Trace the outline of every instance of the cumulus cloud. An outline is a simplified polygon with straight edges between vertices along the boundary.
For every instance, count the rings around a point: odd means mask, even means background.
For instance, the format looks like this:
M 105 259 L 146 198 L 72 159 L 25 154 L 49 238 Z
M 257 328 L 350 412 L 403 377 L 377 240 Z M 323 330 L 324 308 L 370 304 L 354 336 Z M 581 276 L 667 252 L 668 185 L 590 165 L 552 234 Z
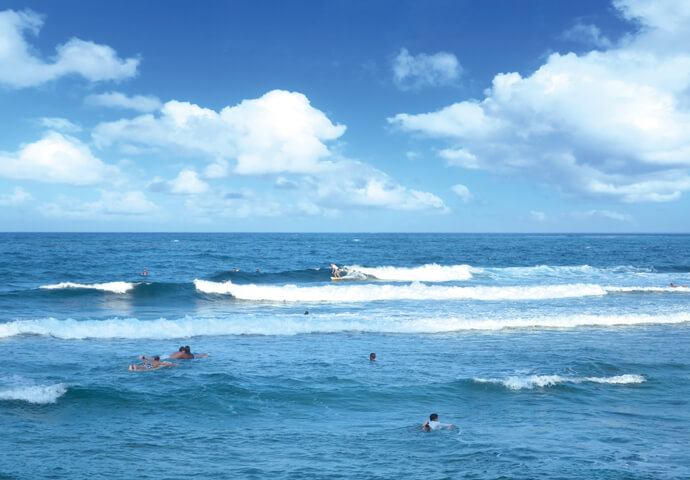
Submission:
M 57 132 L 49 132 L 39 141 L 22 146 L 17 152 L 0 152 L 0 177 L 25 180 L 30 180 L 49 183 L 59 183 L 77 185 L 92 185 L 100 183 L 119 174 L 119 168 L 104 163 L 93 155 L 88 147 L 77 139 Z
M 583 55 L 554 53 L 536 72 L 524 77 L 517 73 L 499 73 L 483 99 L 462 101 L 434 112 L 417 114 L 401 113 L 387 120 L 402 131 L 421 133 L 450 143 L 439 154 L 449 162 L 465 168 L 479 168 L 507 174 L 520 174 L 573 195 L 611 199 L 626 202 L 657 202 L 674 200 L 690 188 L 690 6 L 688 2 L 666 0 L 652 3 L 633 0 L 617 0 L 614 4 L 626 18 L 640 22 L 642 26 L 637 33 L 627 36 L 616 46 L 604 51 L 592 51 Z
M 6 10 L 0 12 L 0 83 L 13 88 L 22 88 L 35 86 L 72 74 L 77 74 L 91 81 L 120 80 L 136 76 L 139 59 L 121 59 L 112 47 L 74 38 L 56 47 L 56 55 L 50 61 L 46 61 L 36 54 L 35 49 L 26 41 L 27 34 L 37 36 L 43 24 L 42 18 L 35 12 Z
M 167 181 L 156 178 L 148 185 L 148 190 L 156 192 L 190 195 L 195 195 L 207 193 L 210 189 L 209 184 L 200 179 L 198 173 L 190 169 L 183 169 L 174 180 Z
M 411 55 L 406 48 L 402 48 L 399 53 L 394 59 L 392 64 L 393 74 L 393 80 L 396 86 L 402 90 L 448 85 L 452 84 L 458 79 L 462 72 L 462 68 L 455 55 L 447 52 L 440 52 L 430 55 L 422 53 L 415 56 Z
M 257 99 L 245 100 L 236 106 L 224 108 L 219 112 L 186 102 L 170 101 L 164 104 L 159 115 L 146 114 L 132 119 L 125 119 L 98 125 L 93 134 L 96 144 L 103 147 L 116 143 L 132 143 L 168 149 L 182 150 L 195 156 L 200 154 L 214 159 L 213 168 L 208 172 L 214 179 L 229 173 L 228 160 L 235 161 L 233 172 L 242 175 L 257 175 L 279 173 L 308 173 L 321 168 L 320 162 L 331 155 L 325 143 L 338 138 L 345 132 L 345 126 L 335 125 L 319 110 L 312 107 L 306 97 L 302 93 L 274 90 Z
M 15 207 L 23 204 L 34 198 L 21 187 L 14 187 L 12 194 L 0 194 L 0 207 Z
M 468 188 L 464 185 L 460 184 L 457 184 L 452 187 L 453 192 L 461 198 L 464 203 L 467 203 L 472 200 L 473 196 Z
M 89 106 L 97 106 L 113 108 L 129 109 L 141 112 L 151 112 L 160 109 L 162 105 L 161 101 L 156 96 L 141 96 L 143 95 L 127 96 L 122 92 L 110 92 L 90 95 L 85 98 L 85 104 Z

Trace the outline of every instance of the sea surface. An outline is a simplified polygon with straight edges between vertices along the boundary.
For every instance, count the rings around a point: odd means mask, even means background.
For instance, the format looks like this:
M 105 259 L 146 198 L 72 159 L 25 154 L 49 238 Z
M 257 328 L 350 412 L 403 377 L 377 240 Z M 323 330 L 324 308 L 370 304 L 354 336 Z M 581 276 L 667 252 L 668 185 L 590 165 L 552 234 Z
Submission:
M 0 428 L 0 478 L 5 479 L 237 479 L 459 479 L 690 479 L 690 287 L 690 239 L 689 235 L 267 234 L 88 234 L 0 233 Z M 179 361 L 178 366 L 146 371 L 127 370 L 142 355 L 167 357 L 183 345 L 210 357 Z M 456 429 L 426 433 L 418 429 L 433 412 Z M 330 262 L 341 266 L 342 281 L 331 282 Z

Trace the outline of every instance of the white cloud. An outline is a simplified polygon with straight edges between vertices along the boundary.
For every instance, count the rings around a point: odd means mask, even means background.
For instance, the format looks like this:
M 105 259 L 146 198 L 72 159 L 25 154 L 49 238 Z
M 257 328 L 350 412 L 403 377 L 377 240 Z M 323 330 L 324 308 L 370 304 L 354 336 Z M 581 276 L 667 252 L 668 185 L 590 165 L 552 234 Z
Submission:
M 584 215 L 591 217 L 602 217 L 614 220 L 625 222 L 632 222 L 632 217 L 627 214 L 622 214 L 614 211 L 593 209 L 594 210 L 587 211 Z
M 472 200 L 473 196 L 469 190 L 465 185 L 457 184 L 452 187 L 453 192 L 461 198 L 464 203 L 467 203 Z
M 311 181 L 316 191 L 316 197 L 320 204 L 336 208 L 350 206 L 387 208 L 387 209 L 411 211 L 434 211 L 438 213 L 446 213 L 450 211 L 443 201 L 436 195 L 407 188 L 397 182 L 382 171 L 357 161 L 349 160 L 342 160 L 331 165 L 329 169 Z
M 430 86 L 441 86 L 451 84 L 457 80 L 462 72 L 462 68 L 455 55 L 445 52 L 441 52 L 431 55 L 422 53 L 415 56 L 409 54 L 408 49 L 402 48 L 393 61 L 393 81 L 401 90 L 413 89 Z
M 156 96 L 146 96 L 138 95 L 129 97 L 123 93 L 114 91 L 101 94 L 96 94 L 90 95 L 85 98 L 85 104 L 89 106 L 98 106 L 114 108 L 129 109 L 141 112 L 151 112 L 160 109 L 162 105 L 161 101 Z
M 114 192 L 102 190 L 98 200 L 91 202 L 86 202 L 72 198 L 64 197 L 59 197 L 56 203 L 43 203 L 39 208 L 43 215 L 50 218 L 101 220 L 116 217 L 130 217 L 149 216 L 159 211 L 158 207 L 147 199 L 144 193 L 139 191 Z
M 73 123 L 67 119 L 58 117 L 42 117 L 39 121 L 42 126 L 51 130 L 55 130 L 60 131 L 67 133 L 74 133 L 79 132 L 83 129 L 81 127 Z
M 582 43 L 586 45 L 591 45 L 597 48 L 610 48 L 613 44 L 606 36 L 602 35 L 601 30 L 596 25 L 577 23 L 574 26 L 563 32 L 562 37 L 564 39 Z
M 444 149 L 439 152 L 439 155 L 446 160 L 448 165 L 453 166 L 457 166 L 468 169 L 477 169 L 481 168 L 480 162 L 475 155 L 461 148 L 459 149 Z
M 150 114 L 98 125 L 93 134 L 96 144 L 103 147 L 116 143 L 133 143 L 183 151 L 196 155 L 202 154 L 215 160 L 207 173 L 211 177 L 217 178 L 228 171 L 227 160 L 235 160 L 234 173 L 242 175 L 257 175 L 279 173 L 309 173 L 321 168 L 321 162 L 332 154 L 324 143 L 342 136 L 345 126 L 334 124 L 319 110 L 312 107 L 306 97 L 300 93 L 274 90 L 257 99 L 245 100 L 234 107 L 226 107 L 219 112 L 185 102 L 169 101 L 162 108 L 159 117 Z
M 33 198 L 30 194 L 24 191 L 22 187 L 15 187 L 12 194 L 0 194 L 0 207 L 13 207 L 18 206 L 25 203 Z
M 139 59 L 130 58 L 125 60 L 118 57 L 116 51 L 108 46 L 73 38 L 56 47 L 56 54 L 52 62 L 47 62 L 38 56 L 33 47 L 28 44 L 25 37 L 26 33 L 37 36 L 43 24 L 43 20 L 38 14 L 28 11 L 19 12 L 11 10 L 0 11 L 0 83 L 16 88 L 30 87 L 42 84 L 70 74 L 77 74 L 91 81 L 120 80 L 136 76 Z
M 298 188 L 298 186 L 297 182 L 288 179 L 283 177 L 278 177 L 275 182 L 275 188 L 285 190 L 294 190 Z
M 635 34 L 625 37 L 619 45 L 606 51 L 592 51 L 584 55 L 554 53 L 537 71 L 525 77 L 517 73 L 503 73 L 496 75 L 483 100 L 462 101 L 435 112 L 412 115 L 403 113 L 388 119 L 390 123 L 404 131 L 415 132 L 447 140 L 451 147 L 441 151 L 441 156 L 466 168 L 479 168 L 513 175 L 518 173 L 567 193 L 588 197 L 604 197 L 626 202 L 671 201 L 690 189 L 690 7 L 690 3 L 667 0 L 655 3 L 621 0 L 614 4 L 629 18 L 637 18 L 645 27 Z
M 210 188 L 207 183 L 199 179 L 198 174 L 192 170 L 186 169 L 181 171 L 177 178 L 176 178 L 170 182 L 170 189 L 172 193 L 181 194 L 202 194 L 208 192 Z
M 120 174 L 117 167 L 104 164 L 101 160 L 93 156 L 88 146 L 82 143 L 78 139 L 55 132 L 49 132 L 39 141 L 22 146 L 17 153 L 0 152 L 0 177 L 36 181 L 50 183 L 62 183 L 76 185 L 95 185 Z
M 531 211 L 530 212 L 530 217 L 534 220 L 539 222 L 543 222 L 546 221 L 547 217 L 545 213 L 539 211 L 535 211 L 533 210 Z

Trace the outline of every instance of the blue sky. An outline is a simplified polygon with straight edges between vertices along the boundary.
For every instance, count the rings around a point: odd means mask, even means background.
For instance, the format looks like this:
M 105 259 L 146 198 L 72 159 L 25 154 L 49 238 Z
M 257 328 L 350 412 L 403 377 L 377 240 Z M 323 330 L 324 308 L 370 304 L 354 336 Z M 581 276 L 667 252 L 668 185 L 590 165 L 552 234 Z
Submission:
M 23 2 L 8 0 L 0 9 L 0 220 L 2 231 L 123 231 L 687 232 L 690 190 L 690 3 L 682 0 L 647 1 L 635 0 L 556 2 L 548 0 L 500 1 L 271 1 Z

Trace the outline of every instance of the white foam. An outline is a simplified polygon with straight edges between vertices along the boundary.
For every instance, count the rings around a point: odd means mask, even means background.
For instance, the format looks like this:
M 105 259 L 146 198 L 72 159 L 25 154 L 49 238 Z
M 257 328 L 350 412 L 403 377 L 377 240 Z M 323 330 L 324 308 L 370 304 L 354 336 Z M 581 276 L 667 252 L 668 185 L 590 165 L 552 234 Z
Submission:
M 0 400 L 6 400 L 23 401 L 35 404 L 49 404 L 56 403 L 59 397 L 65 394 L 67 390 L 67 385 L 61 383 L 52 385 L 21 385 L 9 387 L 0 391 Z
M 417 281 L 428 282 L 463 281 L 472 279 L 472 272 L 477 270 L 468 265 L 461 265 L 443 266 L 436 264 L 428 264 L 416 267 L 396 267 L 390 266 L 366 267 L 355 265 L 343 267 L 347 274 L 344 278 L 351 276 L 357 277 L 358 273 L 381 280 L 388 281 L 411 282 Z
M 375 316 L 369 312 L 339 313 L 322 315 L 297 313 L 288 315 L 270 315 L 245 312 L 225 317 L 210 316 L 196 317 L 187 316 L 177 319 L 140 320 L 135 318 L 115 318 L 104 320 L 89 320 L 79 321 L 72 319 L 59 320 L 54 318 L 30 320 L 17 320 L 0 324 L 0 339 L 22 335 L 39 335 L 67 339 L 106 338 L 149 339 L 171 339 L 201 336 L 240 335 L 291 335 L 311 333 L 333 333 L 349 331 L 410 334 L 429 333 L 444 333 L 469 330 L 496 331 L 507 329 L 546 328 L 575 328 L 583 326 L 626 326 L 648 324 L 673 324 L 690 322 L 690 312 L 653 315 L 586 315 L 548 316 L 538 315 L 522 318 L 490 318 L 439 316 L 401 316 L 397 315 Z
M 567 383 L 571 383 L 578 384 L 588 382 L 594 383 L 623 385 L 628 384 L 638 384 L 647 381 L 642 375 L 630 374 L 623 375 L 608 377 L 565 377 L 558 375 L 540 375 L 518 376 L 510 376 L 503 379 L 491 378 L 487 379 L 483 378 L 474 378 L 473 380 L 480 383 L 491 383 L 500 384 L 511 390 L 517 390 L 541 388 Z
M 364 302 L 390 300 L 534 300 L 607 295 L 606 289 L 598 285 L 577 284 L 567 285 L 494 287 L 483 286 L 469 287 L 426 285 L 419 283 L 413 283 L 409 285 L 333 284 L 323 286 L 269 285 L 258 285 L 254 284 L 238 285 L 231 282 L 214 282 L 195 279 L 194 283 L 197 290 L 206 293 L 231 295 L 238 299 L 256 301 L 289 302 Z
M 115 282 L 88 284 L 84 284 L 69 282 L 63 282 L 58 284 L 54 284 L 42 286 L 39 288 L 48 290 L 59 289 L 92 289 L 106 291 L 123 294 L 130 290 L 134 287 L 134 283 L 120 281 Z

